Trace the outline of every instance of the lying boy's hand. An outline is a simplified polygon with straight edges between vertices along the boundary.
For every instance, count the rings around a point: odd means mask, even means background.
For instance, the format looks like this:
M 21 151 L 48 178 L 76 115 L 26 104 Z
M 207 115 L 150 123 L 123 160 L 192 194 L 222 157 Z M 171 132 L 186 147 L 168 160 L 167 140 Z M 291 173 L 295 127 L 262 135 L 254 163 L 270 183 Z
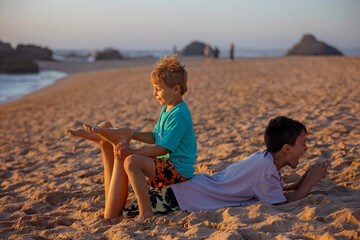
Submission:
M 318 182 L 328 174 L 327 170 L 330 165 L 329 160 L 328 160 L 321 163 L 317 163 L 311 167 L 310 171 L 307 176 L 308 180 L 313 184 L 315 185 Z
M 118 144 L 114 150 L 114 154 L 117 159 L 125 160 L 126 157 L 133 154 L 134 153 L 133 149 L 132 149 L 127 146 L 119 145 Z

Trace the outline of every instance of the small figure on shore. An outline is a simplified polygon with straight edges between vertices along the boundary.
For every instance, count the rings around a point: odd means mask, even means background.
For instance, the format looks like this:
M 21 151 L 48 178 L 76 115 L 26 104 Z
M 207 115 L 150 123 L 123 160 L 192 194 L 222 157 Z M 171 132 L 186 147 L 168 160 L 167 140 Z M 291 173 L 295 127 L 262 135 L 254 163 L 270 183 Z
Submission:
M 232 60 L 233 62 L 234 58 L 234 52 L 235 48 L 233 43 L 231 43 L 230 48 L 229 54 L 230 56 L 230 60 Z
M 214 60 L 217 61 L 219 57 L 220 52 L 217 46 L 215 46 L 214 50 L 213 54 L 214 52 Z
M 194 174 L 197 149 L 191 114 L 186 104 L 183 100 L 183 96 L 187 90 L 187 73 L 184 67 L 177 58 L 177 54 L 169 57 L 160 58 L 151 74 L 151 80 L 154 90 L 153 95 L 163 107 L 157 124 L 152 132 L 139 132 L 127 127 L 119 128 L 113 128 L 112 124 L 106 121 L 96 126 L 84 124 L 82 128 L 75 130 L 66 130 L 70 135 L 80 137 L 97 142 L 101 150 L 104 164 L 105 190 L 105 208 L 104 217 L 110 219 L 122 217 L 122 212 L 127 202 L 129 189 L 128 182 L 129 180 L 139 203 L 140 213 L 137 220 L 142 221 L 147 218 L 153 216 L 148 193 L 148 184 L 153 188 L 160 188 L 172 184 L 186 181 L 192 178 Z M 138 149 L 129 148 L 131 139 L 154 145 Z
M 210 63 L 211 59 L 211 51 L 210 46 L 206 44 L 204 48 L 204 54 L 206 63 Z

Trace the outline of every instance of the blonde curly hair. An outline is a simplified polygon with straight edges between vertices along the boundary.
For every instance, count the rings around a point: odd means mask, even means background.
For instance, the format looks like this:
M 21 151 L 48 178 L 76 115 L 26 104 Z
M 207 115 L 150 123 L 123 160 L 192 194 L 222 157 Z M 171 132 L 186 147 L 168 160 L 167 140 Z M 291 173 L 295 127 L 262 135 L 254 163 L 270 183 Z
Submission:
M 181 86 L 180 87 L 180 93 L 183 95 L 187 90 L 187 73 L 184 65 L 181 65 L 177 54 L 170 56 L 166 55 L 162 58 L 160 58 L 155 65 L 154 69 L 151 74 L 151 83 L 158 85 L 162 79 L 166 85 L 172 88 L 177 85 Z

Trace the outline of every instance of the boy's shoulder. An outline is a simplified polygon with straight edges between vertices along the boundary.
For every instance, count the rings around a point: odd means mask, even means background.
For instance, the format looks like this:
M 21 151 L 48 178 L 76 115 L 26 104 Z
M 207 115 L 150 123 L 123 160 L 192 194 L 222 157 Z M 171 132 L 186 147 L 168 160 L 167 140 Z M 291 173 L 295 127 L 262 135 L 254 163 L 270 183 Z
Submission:
M 265 150 L 266 151 L 260 151 L 256 152 L 253 154 L 248 158 L 246 160 L 250 162 L 252 166 L 258 170 L 263 171 L 269 171 L 267 170 L 273 171 L 277 171 L 273 158 L 271 154 Z
M 169 113 L 169 115 L 186 115 L 191 114 L 188 108 L 188 107 L 184 101 L 183 101 L 177 105 L 172 109 L 171 110 Z M 166 107 L 164 107 L 163 111 L 166 111 Z

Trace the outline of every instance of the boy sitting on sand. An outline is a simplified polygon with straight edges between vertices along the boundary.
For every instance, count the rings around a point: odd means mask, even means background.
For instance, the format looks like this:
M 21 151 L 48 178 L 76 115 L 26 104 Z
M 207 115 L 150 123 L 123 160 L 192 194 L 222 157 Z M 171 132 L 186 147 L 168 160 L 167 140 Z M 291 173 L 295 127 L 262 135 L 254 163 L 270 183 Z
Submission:
M 165 213 L 174 210 L 186 210 L 190 212 L 198 212 L 202 210 L 212 210 L 224 207 L 247 205 L 259 201 L 264 201 L 270 204 L 279 204 L 298 200 L 307 196 L 314 185 L 327 175 L 327 170 L 330 164 L 328 160 L 322 163 L 317 163 L 309 168 L 301 178 L 295 183 L 283 189 L 283 184 L 280 169 L 287 166 L 295 169 L 298 164 L 300 158 L 307 149 L 306 142 L 306 137 L 307 131 L 304 125 L 299 122 L 283 116 L 270 120 L 265 132 L 265 141 L 267 150 L 257 152 L 245 160 L 236 162 L 232 164 L 222 171 L 212 175 L 201 173 L 197 173 L 191 180 L 181 183 L 175 184 L 163 189 L 159 192 L 153 191 L 150 196 L 153 213 Z M 124 210 L 124 215 L 133 216 L 138 209 L 136 200 Z M 295 193 L 287 200 L 283 193 L 284 190 L 295 190 Z
M 97 126 L 84 125 L 85 129 L 67 130 L 70 135 L 82 137 L 97 142 L 101 148 L 104 162 L 105 188 L 105 218 L 115 218 L 120 216 L 126 204 L 128 193 L 128 179 L 129 179 L 139 203 L 140 214 L 137 220 L 141 220 L 153 216 L 148 195 L 148 185 L 145 177 L 149 178 L 149 183 L 153 188 L 157 188 L 176 183 L 186 181 L 193 177 L 195 169 L 194 164 L 196 160 L 197 146 L 190 112 L 182 97 L 187 90 L 187 72 L 177 58 L 177 54 L 170 57 L 166 56 L 158 61 L 150 76 L 154 89 L 153 94 L 163 107 L 158 121 L 153 132 L 139 132 L 133 131 L 129 128 L 113 128 L 110 122 L 104 122 Z M 139 149 L 130 149 L 129 144 L 131 139 L 157 145 Z M 114 162 L 114 154 L 117 156 Z

